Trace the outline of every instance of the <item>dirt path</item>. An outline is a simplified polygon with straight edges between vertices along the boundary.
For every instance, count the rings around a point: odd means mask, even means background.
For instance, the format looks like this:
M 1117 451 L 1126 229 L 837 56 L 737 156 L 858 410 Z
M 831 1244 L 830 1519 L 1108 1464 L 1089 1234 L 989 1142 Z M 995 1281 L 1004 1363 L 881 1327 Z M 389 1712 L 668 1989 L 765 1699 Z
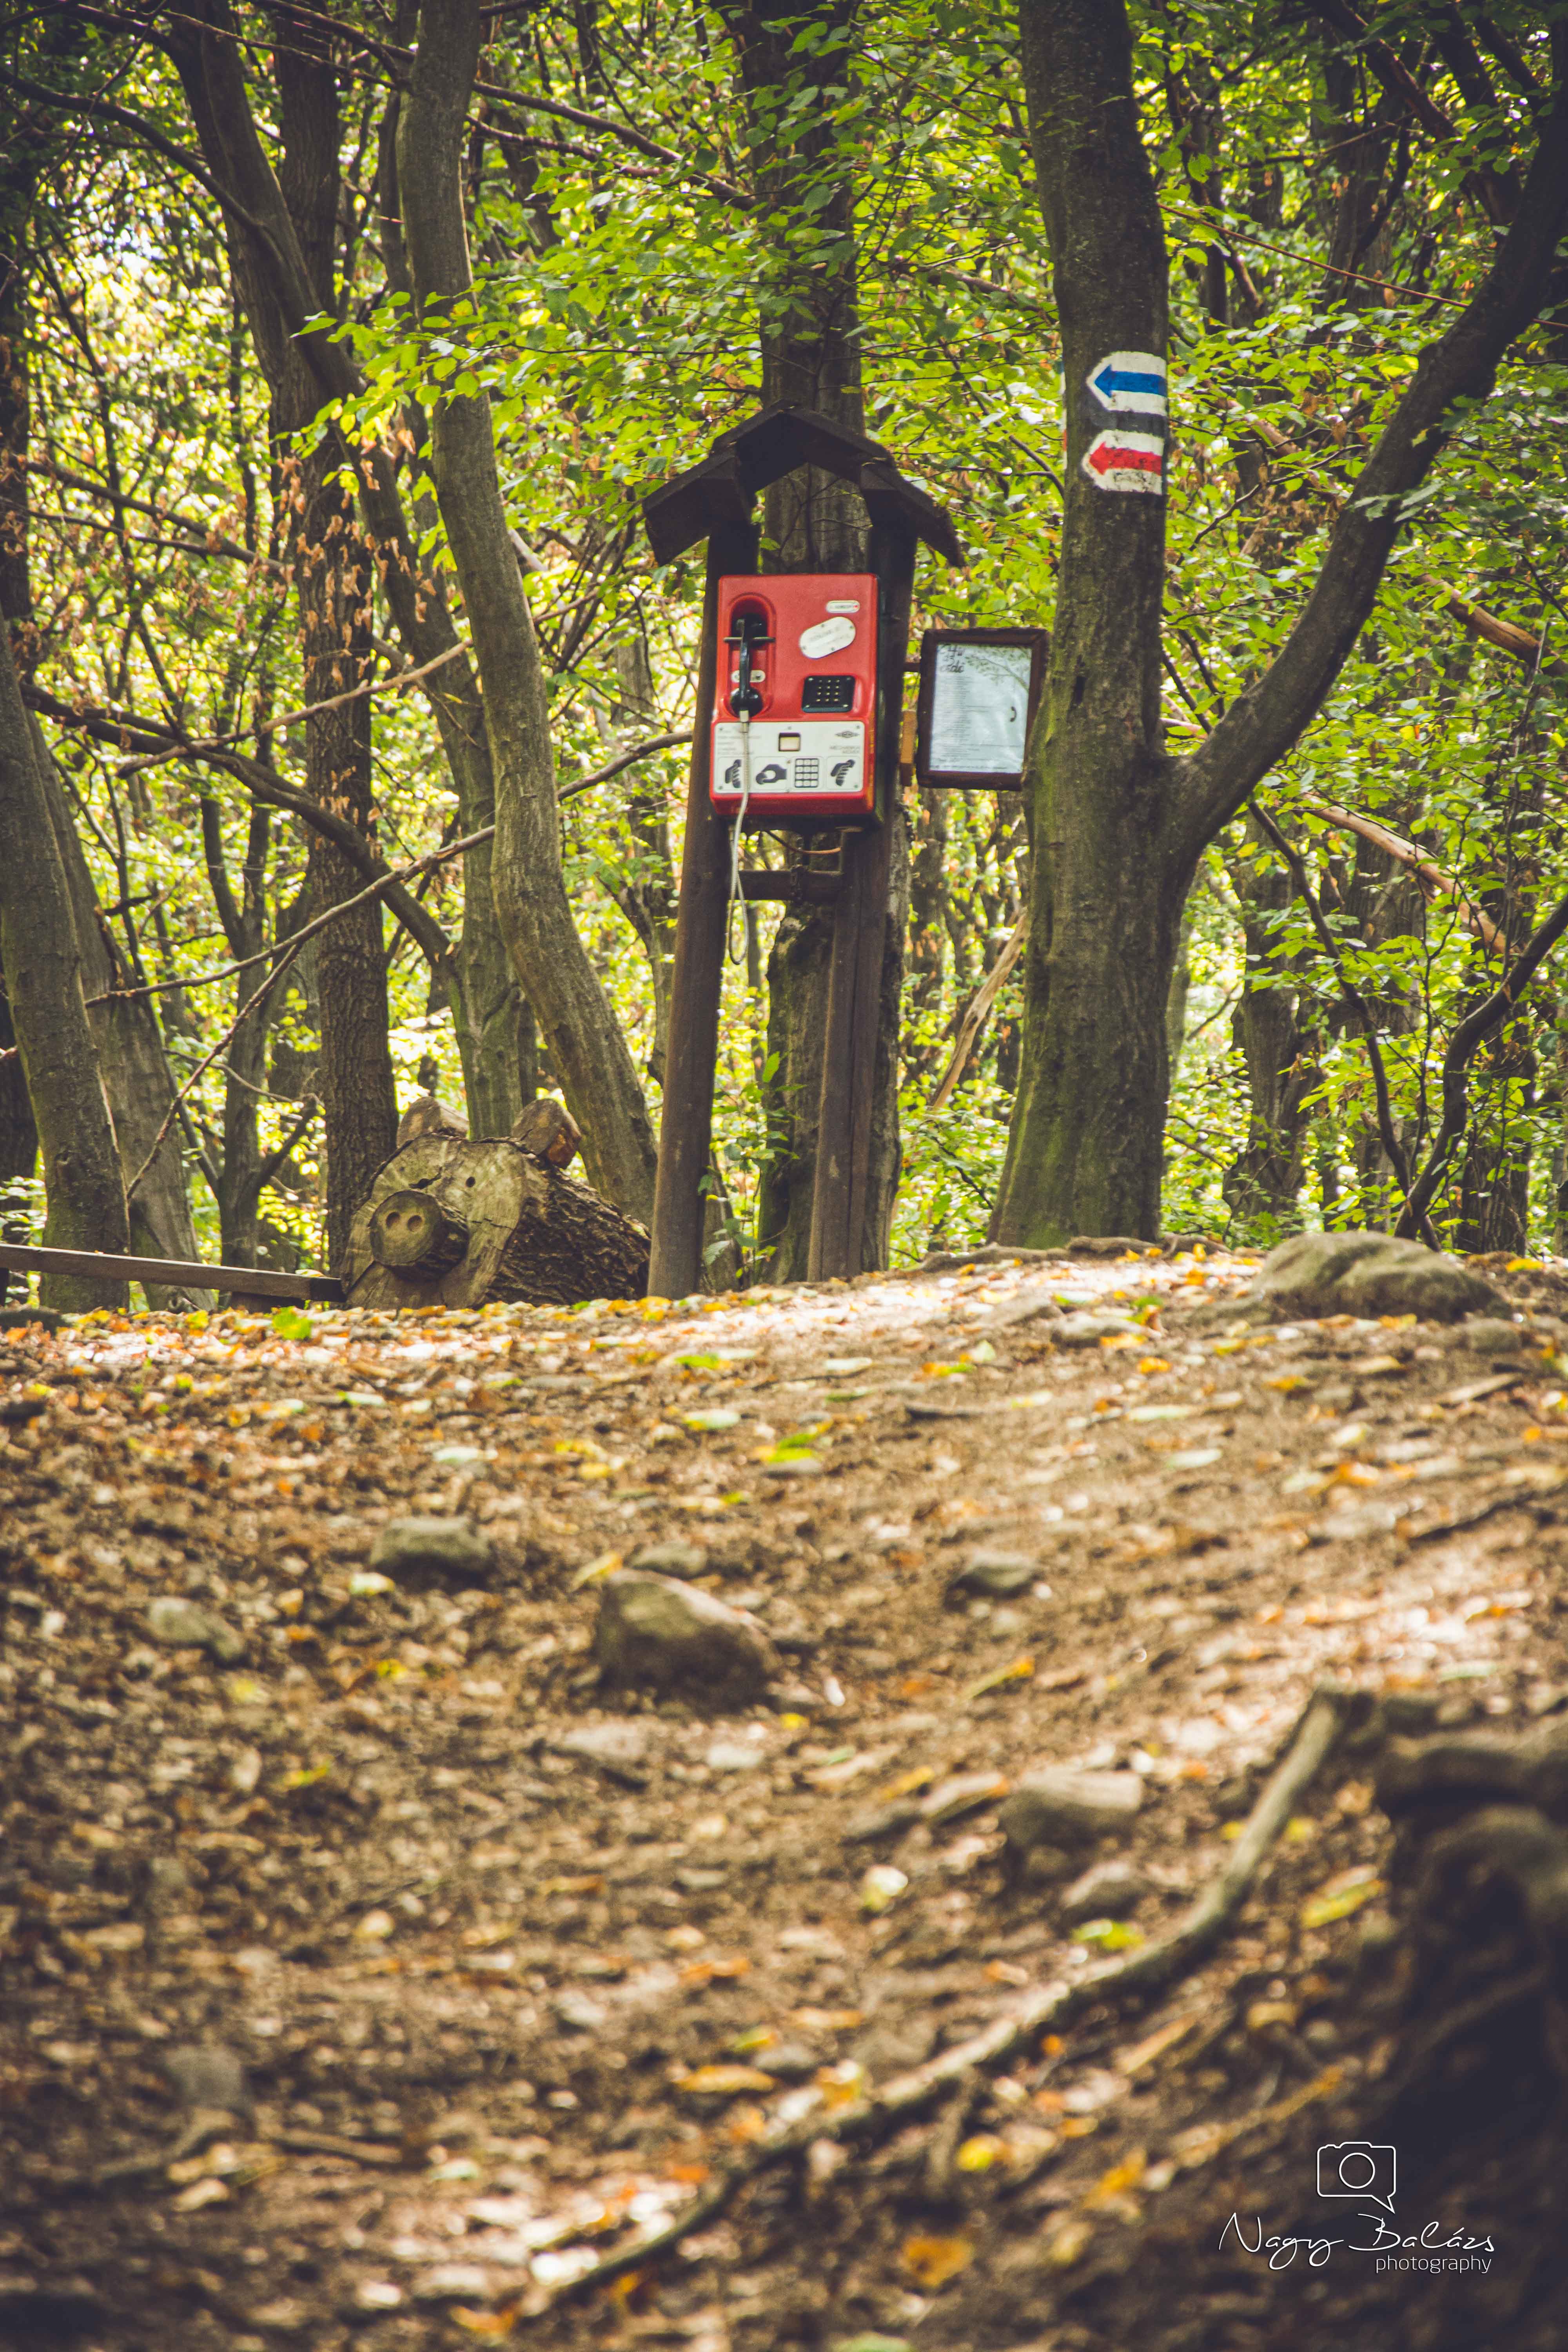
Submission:
M 1217 2238 L 1231 2210 L 1277 2233 L 1342 2212 L 1316 2200 L 1315 2147 L 1346 2138 L 1388 2048 L 1376 1997 L 1391 1939 L 1368 1759 L 1384 1732 L 1494 1717 L 1516 1728 L 1567 1699 L 1558 1514 L 1568 1420 L 1543 1322 L 1525 1355 L 1499 1329 L 1337 1322 L 1256 1328 L 1235 1312 L 1252 1263 L 1190 1256 L 978 1267 L 683 1306 L 368 1317 L 121 1318 L 0 1333 L 3 1732 L 0 2341 L 144 2349 L 665 2344 L 716 2352 L 831 2346 L 1230 2352 L 1274 2342 L 1456 2344 L 1468 2280 L 1373 2282 L 1369 2257 L 1279 2266 Z M 1329 1675 L 1378 1695 L 1362 1748 L 1334 1759 L 1279 1845 L 1235 1934 L 1156 2005 L 1104 2007 L 899 2135 L 767 2176 L 677 2254 L 595 2302 L 541 2308 L 603 2252 L 674 2211 L 784 2112 L 825 2114 L 989 2023 L 1035 1988 L 1166 1931 L 1209 1878 L 1316 1681 Z M 774 1700 L 723 1717 L 598 1689 L 590 1652 L 603 1573 L 647 1552 L 764 1623 L 785 1659 Z M 1043 1764 L 1133 1775 L 1143 1795 L 1125 1831 L 1024 1867 L 1004 1850 L 997 1805 Z M 407 1513 L 468 1517 L 491 1553 L 449 1585 L 368 1571 L 376 1531 Z M 1499 2241 L 1489 2294 L 1538 2260 L 1479 2176 L 1445 2214 Z M 1041 1287 L 1146 1328 L 1069 1347 L 1057 1320 L 1009 1319 Z M 1555 1273 L 1496 1276 L 1538 1318 L 1568 1290 Z M 1079 1873 L 1110 1862 L 1114 1877 L 1069 1899 Z

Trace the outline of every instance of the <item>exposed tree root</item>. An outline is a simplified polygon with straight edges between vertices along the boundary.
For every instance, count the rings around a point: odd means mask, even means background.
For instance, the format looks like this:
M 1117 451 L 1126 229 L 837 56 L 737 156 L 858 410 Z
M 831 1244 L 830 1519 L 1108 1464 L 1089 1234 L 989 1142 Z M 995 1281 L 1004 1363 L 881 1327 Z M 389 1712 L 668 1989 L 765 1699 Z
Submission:
M 1239 1914 L 1268 1852 L 1344 1732 L 1371 1712 L 1367 1696 L 1325 1683 L 1316 1689 L 1297 1721 L 1287 1748 L 1249 1815 L 1226 1867 L 1168 1937 L 1072 1979 L 1042 1986 L 984 2031 L 852 2104 L 827 2115 L 816 2109 L 777 2128 L 733 2160 L 710 2188 L 659 2229 L 608 2254 L 580 2277 L 522 2306 L 519 2316 L 534 2317 L 587 2295 L 650 2263 L 719 2218 L 746 2186 L 822 2141 L 875 2143 L 950 2097 L 981 2073 L 1017 2056 L 1041 2034 L 1108 2000 L 1162 1990 L 1207 1955 Z

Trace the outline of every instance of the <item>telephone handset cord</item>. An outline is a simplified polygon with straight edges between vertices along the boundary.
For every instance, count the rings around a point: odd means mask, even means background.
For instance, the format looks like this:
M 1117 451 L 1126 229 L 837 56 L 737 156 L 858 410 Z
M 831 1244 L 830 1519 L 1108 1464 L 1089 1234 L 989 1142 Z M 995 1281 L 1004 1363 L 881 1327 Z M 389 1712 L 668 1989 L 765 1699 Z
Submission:
M 741 736 L 742 795 L 732 825 L 730 886 L 726 915 L 726 954 L 730 962 L 738 964 L 744 961 L 746 950 L 745 927 L 743 919 L 741 952 L 737 957 L 733 943 L 733 916 L 736 903 L 742 900 L 740 877 L 741 842 L 752 783 L 752 756 L 750 740 L 750 710 L 743 705 L 737 714 Z

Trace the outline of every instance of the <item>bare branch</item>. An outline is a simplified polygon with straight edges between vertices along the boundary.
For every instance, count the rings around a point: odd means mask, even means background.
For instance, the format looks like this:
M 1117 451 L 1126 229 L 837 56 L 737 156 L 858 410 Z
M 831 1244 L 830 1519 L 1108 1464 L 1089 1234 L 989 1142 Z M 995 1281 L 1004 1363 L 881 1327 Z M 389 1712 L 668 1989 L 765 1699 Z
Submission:
M 996 997 L 1017 961 L 1027 937 L 1030 913 L 1026 906 L 991 970 L 980 986 L 964 1014 L 952 1055 L 931 1099 L 929 1108 L 933 1113 L 944 1108 L 957 1086 L 981 1029 Z
M 1437 896 L 1449 897 L 1467 923 L 1489 953 L 1507 947 L 1503 936 L 1482 910 L 1468 898 L 1456 880 L 1421 856 L 1415 848 L 1373 821 L 1328 803 L 1304 796 L 1301 805 L 1332 825 L 1351 831 L 1378 847 L 1411 873 L 1429 902 Z

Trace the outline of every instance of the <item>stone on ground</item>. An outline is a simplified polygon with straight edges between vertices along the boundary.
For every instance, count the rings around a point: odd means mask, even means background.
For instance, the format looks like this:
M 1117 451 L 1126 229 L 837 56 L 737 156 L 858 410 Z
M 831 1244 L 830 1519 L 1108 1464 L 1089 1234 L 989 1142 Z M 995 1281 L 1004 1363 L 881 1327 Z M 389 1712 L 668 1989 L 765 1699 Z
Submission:
M 388 1521 L 376 1535 L 370 1556 L 371 1570 L 409 1582 L 443 1583 L 460 1588 L 480 1584 L 494 1566 L 491 1543 L 466 1519 L 413 1516 Z
M 223 2110 L 243 2119 L 254 2114 L 254 2098 L 247 2083 L 244 2065 L 235 2052 L 221 2044 L 174 2046 L 162 2054 L 159 2069 L 186 2110 Z
M 630 1563 L 632 1569 L 647 1570 L 683 1580 L 690 1580 L 704 1573 L 709 1564 L 707 1549 L 699 1545 L 674 1540 L 649 1547 L 637 1553 Z
M 1250 1297 L 1288 1313 L 1310 1318 L 1346 1312 L 1361 1317 L 1413 1314 L 1422 1320 L 1454 1321 L 1472 1313 L 1507 1318 L 1508 1304 L 1491 1285 L 1453 1258 L 1433 1252 L 1419 1243 L 1370 1232 L 1303 1233 L 1279 1245 L 1265 1260 L 1252 1285 Z
M 648 1571 L 621 1569 L 603 1580 L 595 1647 L 603 1677 L 610 1684 L 683 1696 L 713 1705 L 742 1705 L 763 1698 L 782 1664 L 772 1642 L 755 1620 L 700 1590 Z
M 642 1769 L 648 1752 L 648 1733 L 645 1725 L 622 1717 L 577 1727 L 564 1734 L 554 1745 L 557 1752 L 584 1762 L 613 1781 L 635 1790 L 647 1786 L 647 1772 Z
M 233 1664 L 245 1656 L 246 1643 L 240 1633 L 198 1604 L 177 1596 L 160 1596 L 148 1602 L 147 1627 L 152 1638 L 170 1647 L 204 1650 L 220 1664 Z
M 965 1594 L 1005 1599 L 1027 1592 L 1045 1572 L 1038 1560 L 1031 1556 L 1006 1552 L 976 1551 L 952 1579 L 948 1589 L 951 1596 Z
M 1090 1771 L 1051 1767 L 1025 1777 L 999 1808 L 999 1820 L 1010 1847 L 1020 1856 L 1040 1846 L 1067 1847 L 1086 1845 L 1101 1837 L 1127 1830 L 1142 1804 L 1144 1791 L 1142 1778 L 1130 1771 Z
M 1065 1926 L 1072 1927 L 1088 1920 L 1100 1917 L 1125 1918 L 1150 1893 L 1149 1880 L 1133 1864 L 1123 1860 L 1112 1859 L 1090 1866 L 1063 1893 L 1058 1914 Z

